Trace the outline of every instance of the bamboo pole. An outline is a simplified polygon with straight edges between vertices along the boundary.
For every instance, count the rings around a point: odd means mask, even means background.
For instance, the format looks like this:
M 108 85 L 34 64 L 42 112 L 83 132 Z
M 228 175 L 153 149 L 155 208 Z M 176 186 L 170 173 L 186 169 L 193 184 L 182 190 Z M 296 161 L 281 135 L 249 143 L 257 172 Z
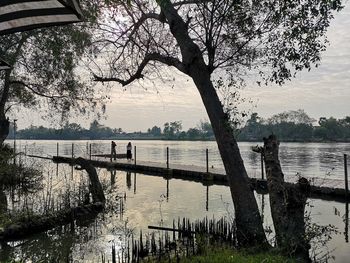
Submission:
M 206 149 L 206 172 L 209 173 L 209 160 L 208 153 L 208 149 Z
M 344 169 L 345 185 L 345 194 L 347 199 L 348 197 L 348 191 L 349 193 L 348 184 L 348 177 L 347 162 L 347 154 L 344 154 Z
M 166 157 L 167 159 L 166 158 L 167 169 L 169 169 L 169 147 L 167 147 L 166 150 Z
M 261 152 L 261 174 L 263 180 L 264 178 L 264 159 L 263 152 Z
M 137 149 L 135 145 L 134 147 L 134 163 L 135 167 L 137 162 L 136 161 L 137 154 L 136 151 Z

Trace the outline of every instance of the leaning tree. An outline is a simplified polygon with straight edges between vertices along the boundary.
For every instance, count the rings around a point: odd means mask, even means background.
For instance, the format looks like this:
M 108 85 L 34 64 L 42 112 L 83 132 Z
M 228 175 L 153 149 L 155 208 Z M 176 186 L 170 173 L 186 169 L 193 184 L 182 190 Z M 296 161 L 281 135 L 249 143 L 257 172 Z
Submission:
M 154 74 L 162 74 L 162 66 L 173 67 L 192 79 L 200 94 L 211 123 L 228 178 L 235 211 L 238 242 L 243 245 L 265 244 L 266 240 L 258 208 L 230 121 L 231 116 L 220 100 L 217 90 L 222 84 L 222 78 L 229 87 L 241 82 L 247 72 L 255 74 L 262 83 L 274 82 L 280 84 L 293 77 L 297 71 L 308 69 L 320 60 L 320 52 L 324 50 L 326 45 L 325 33 L 332 17 L 332 12 L 341 9 L 341 2 L 337 0 L 262 0 L 256 1 L 230 0 L 135 0 L 127 3 L 116 1 L 115 7 L 106 10 L 103 25 L 96 35 L 96 48 L 100 53 L 97 63 L 107 61 L 108 67 L 103 62 L 103 66 L 94 69 L 94 80 L 101 82 L 117 82 L 124 86 Z M 215 79 L 220 85 L 216 88 Z

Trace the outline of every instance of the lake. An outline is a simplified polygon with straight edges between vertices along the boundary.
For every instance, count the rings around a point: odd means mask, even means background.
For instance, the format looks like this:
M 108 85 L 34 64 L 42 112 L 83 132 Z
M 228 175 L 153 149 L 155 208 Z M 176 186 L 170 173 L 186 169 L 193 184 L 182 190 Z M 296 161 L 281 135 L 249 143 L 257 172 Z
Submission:
M 224 186 L 205 186 L 200 183 L 191 182 L 173 179 L 169 180 L 159 177 L 119 171 L 115 172 L 104 169 L 97 169 L 108 201 L 106 212 L 101 214 L 94 220 L 78 227 L 72 233 L 68 227 L 61 227 L 18 242 L 11 242 L 1 248 L 0 262 L 12 258 L 25 259 L 25 262 L 49 261 L 88 262 L 101 262 L 101 254 L 105 254 L 107 259 L 111 260 L 111 245 L 115 242 L 117 249 L 122 247 L 126 230 L 133 230 L 137 237 L 141 229 L 146 234 L 148 225 L 172 226 L 172 222 L 180 217 L 185 217 L 194 220 L 206 217 L 231 218 L 234 213 L 229 189 Z M 8 200 L 8 208 L 11 212 L 31 208 L 41 213 L 48 203 L 57 208 L 66 197 L 65 192 L 80 193 L 69 198 L 72 205 L 88 183 L 84 172 L 74 170 L 68 165 L 56 165 L 47 160 L 21 157 L 21 160 L 44 171 L 43 190 L 35 193 L 24 194 L 7 192 Z M 286 177 L 293 181 L 297 173 L 309 177 L 344 179 L 343 154 L 350 153 L 350 144 L 344 143 L 281 143 L 280 152 L 281 164 Z M 166 147 L 169 147 L 170 164 L 189 164 L 205 166 L 205 150 L 209 149 L 209 166 L 223 168 L 215 142 L 143 141 L 133 141 L 133 146 L 137 147 L 137 160 L 166 162 Z M 324 225 L 331 224 L 338 228 L 338 233 L 332 235 L 332 239 L 327 243 L 327 247 L 322 247 L 318 244 L 313 244 L 311 253 L 319 258 L 328 252 L 335 257 L 332 262 L 348 262 L 349 253 L 348 232 L 345 222 L 347 204 L 330 201 L 311 199 L 307 208 L 313 222 Z M 72 156 L 72 142 L 75 156 L 88 156 L 90 142 L 93 154 L 110 152 L 110 141 L 59 141 L 59 155 Z M 49 156 L 57 155 L 57 141 L 41 141 L 19 140 L 17 144 L 17 151 L 25 151 L 29 154 Z M 260 157 L 249 149 L 257 143 L 238 143 L 250 177 L 261 177 Z M 266 227 L 272 228 L 268 195 L 255 195 Z M 125 153 L 127 141 L 117 141 L 117 153 Z M 120 213 L 118 206 L 125 195 L 124 212 Z M 48 190 L 55 199 L 50 202 L 47 197 Z

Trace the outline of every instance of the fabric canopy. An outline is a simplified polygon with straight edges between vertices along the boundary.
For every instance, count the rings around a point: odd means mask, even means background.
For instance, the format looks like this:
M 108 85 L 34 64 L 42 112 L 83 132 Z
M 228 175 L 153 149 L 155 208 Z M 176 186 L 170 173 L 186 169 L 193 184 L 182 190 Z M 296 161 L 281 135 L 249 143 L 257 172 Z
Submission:
M 81 21 L 82 15 L 78 0 L 0 0 L 0 35 L 8 34 L 43 27 L 67 24 Z

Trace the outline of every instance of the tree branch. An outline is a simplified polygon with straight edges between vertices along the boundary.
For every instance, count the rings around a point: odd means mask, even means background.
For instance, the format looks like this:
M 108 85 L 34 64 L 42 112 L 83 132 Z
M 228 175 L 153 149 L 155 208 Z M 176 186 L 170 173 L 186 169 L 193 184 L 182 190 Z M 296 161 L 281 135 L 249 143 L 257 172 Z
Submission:
M 39 96 L 51 99 L 68 98 L 68 96 L 62 95 L 48 95 L 40 92 L 31 87 L 31 85 L 29 84 L 27 84 L 22 81 L 16 80 L 12 80 L 14 81 L 10 81 L 10 84 L 16 84 L 21 85 L 26 88 L 28 89 L 35 94 Z
M 160 62 L 164 64 L 169 66 L 173 66 L 183 73 L 187 73 L 186 68 L 182 62 L 176 58 L 168 56 L 165 56 L 161 54 L 157 53 L 148 53 L 150 54 L 146 54 L 144 58 L 138 67 L 135 73 L 131 75 L 129 79 L 124 80 L 120 78 L 114 77 L 106 77 L 98 76 L 94 74 L 94 81 L 103 82 L 117 82 L 125 86 L 129 84 L 138 79 L 144 78 L 142 73 L 144 69 L 148 64 L 149 62 L 154 61 Z

